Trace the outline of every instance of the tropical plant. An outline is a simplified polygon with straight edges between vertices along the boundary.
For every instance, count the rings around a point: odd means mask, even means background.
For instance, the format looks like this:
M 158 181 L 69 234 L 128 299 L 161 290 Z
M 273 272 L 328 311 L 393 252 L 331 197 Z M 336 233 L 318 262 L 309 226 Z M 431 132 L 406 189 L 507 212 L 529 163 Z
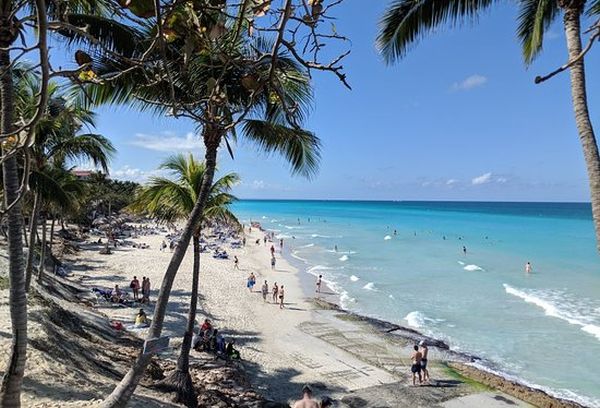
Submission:
M 522 44 L 523 56 L 526 64 L 530 64 L 542 50 L 544 34 L 561 13 L 563 22 L 569 59 L 567 64 L 546 77 L 536 77 L 536 83 L 542 82 L 559 72 L 569 69 L 570 74 L 572 101 L 579 136 L 588 172 L 592 209 L 598 247 L 600 251 L 600 156 L 589 113 L 586 91 L 584 61 L 585 54 L 591 45 L 600 35 L 600 21 L 596 21 L 591 29 L 590 44 L 584 52 L 582 48 L 581 27 L 581 18 L 586 12 L 586 0 L 518 0 L 519 10 L 517 34 Z M 381 28 L 378 37 L 378 45 L 386 61 L 392 63 L 403 57 L 411 46 L 428 33 L 447 23 L 454 24 L 464 21 L 470 21 L 496 3 L 488 0 L 478 1 L 469 1 L 455 0 L 444 2 L 432 0 L 397 0 L 390 5 L 381 21 Z M 593 0 L 587 10 L 588 15 L 600 14 L 600 0 Z
M 31 171 L 29 183 L 33 194 L 33 206 L 30 221 L 29 251 L 26 266 L 26 288 L 29 288 L 33 266 L 33 259 L 38 220 L 40 211 L 46 211 L 42 204 L 40 196 L 43 190 L 50 194 L 60 194 L 51 192 L 51 187 L 60 187 L 56 180 L 52 180 L 52 175 L 57 176 L 56 169 L 64 169 L 68 162 L 90 162 L 108 172 L 108 163 L 115 150 L 110 140 L 99 134 L 81 132 L 95 127 L 95 113 L 80 104 L 81 99 L 77 94 L 66 96 L 55 82 L 48 85 L 48 104 L 47 111 L 34 128 L 34 143 L 30 149 Z M 40 86 L 38 76 L 26 74 L 19 77 L 16 83 L 17 114 L 23 117 L 30 117 L 36 105 L 36 93 Z M 54 168 L 54 172 L 47 171 Z M 50 183 L 45 187 L 43 183 Z M 42 247 L 42 255 L 45 248 Z
M 186 250 L 203 214 L 213 181 L 218 149 L 223 142 L 232 155 L 231 143 L 238 135 L 237 131 L 265 152 L 282 154 L 290 163 L 293 172 L 310 177 L 317 169 L 320 141 L 314 134 L 301 128 L 312 95 L 309 78 L 297 61 L 285 52 L 279 51 L 273 56 L 265 58 L 274 48 L 272 43 L 259 38 L 247 37 L 239 24 L 220 26 L 227 14 L 210 6 L 211 19 L 205 20 L 208 27 L 202 31 L 211 32 L 218 25 L 220 34 L 216 36 L 201 35 L 193 38 L 194 45 L 190 46 L 182 29 L 164 51 L 169 75 L 155 76 L 156 64 L 151 64 L 141 74 L 139 69 L 128 71 L 123 62 L 106 59 L 97 62 L 99 78 L 122 74 L 115 80 L 104 82 L 100 79 L 86 87 L 87 94 L 98 103 L 130 103 L 143 109 L 150 109 L 158 113 L 172 113 L 194 119 L 201 134 L 205 148 L 205 172 L 195 204 L 188 218 L 177 247 L 164 275 L 148 335 L 148 339 L 160 336 L 172 285 Z M 131 369 L 103 403 L 102 407 L 124 407 L 133 393 L 151 357 L 140 352 Z M 178 12 L 193 12 L 185 2 L 178 5 Z M 138 52 L 134 48 L 131 52 L 135 59 Z M 185 383 L 175 388 L 185 389 Z M 144 33 L 138 33 L 138 37 L 144 37 Z
M 166 388 L 177 393 L 177 402 L 181 402 L 190 407 L 197 407 L 197 400 L 189 370 L 189 357 L 197 308 L 198 291 L 200 266 L 200 247 L 201 225 L 205 222 L 217 222 L 227 224 L 239 230 L 241 226 L 234 214 L 229 209 L 229 205 L 236 199 L 229 192 L 233 185 L 239 181 L 238 175 L 234 173 L 229 173 L 214 181 L 204 208 L 201 223 L 192 235 L 193 253 L 192 286 L 190 304 L 187 323 L 176 367 L 163 382 Z M 146 186 L 142 188 L 129 209 L 135 212 L 145 214 L 152 217 L 161 222 L 170 223 L 185 220 L 193 209 L 199 195 L 206 168 L 204 162 L 198 162 L 191 154 L 187 157 L 181 154 L 167 158 L 159 168 L 169 171 L 173 180 L 169 178 L 158 177 L 152 178 Z

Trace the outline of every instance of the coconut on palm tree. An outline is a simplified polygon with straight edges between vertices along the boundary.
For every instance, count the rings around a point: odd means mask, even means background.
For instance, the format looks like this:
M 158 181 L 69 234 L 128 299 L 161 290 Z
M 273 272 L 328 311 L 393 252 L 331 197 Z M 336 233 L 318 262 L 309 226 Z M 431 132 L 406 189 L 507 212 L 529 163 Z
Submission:
M 240 225 L 234 214 L 229 210 L 229 206 L 236 198 L 228 192 L 239 179 L 238 175 L 234 173 L 228 173 L 215 181 L 212 186 L 203 211 L 201 222 L 192 237 L 193 251 L 192 286 L 190 304 L 187 323 L 176 368 L 163 382 L 163 387 L 172 392 L 176 392 L 176 400 L 185 404 L 190 407 L 197 407 L 197 400 L 189 370 L 189 358 L 196 316 L 200 266 L 200 245 L 201 225 L 205 222 L 213 222 L 224 223 L 240 230 Z M 198 162 L 191 154 L 187 157 L 181 154 L 166 159 L 159 168 L 169 171 L 173 179 L 154 177 L 148 183 L 138 194 L 135 201 L 129 208 L 135 212 L 146 214 L 162 222 L 169 223 L 185 220 L 193 209 L 194 205 L 198 199 L 206 167 L 203 162 Z
M 568 68 L 570 73 L 572 102 L 579 137 L 582 147 L 588 174 L 592 208 L 598 248 L 600 251 L 600 158 L 597 144 L 588 109 L 585 78 L 584 56 L 582 52 L 581 19 L 586 10 L 586 0 L 518 0 L 519 10 L 517 34 L 521 41 L 524 59 L 527 64 L 531 63 L 542 49 L 544 34 L 550 26 L 561 14 L 564 28 L 569 59 Z M 447 23 L 456 23 L 470 21 L 496 3 L 490 0 L 474 1 L 455 0 L 442 2 L 435 0 L 397 0 L 392 3 L 383 16 L 378 37 L 378 45 L 387 63 L 395 62 L 406 54 L 409 48 L 426 34 Z M 591 15 L 600 14 L 600 0 L 593 0 L 586 12 Z M 598 20 L 595 24 L 595 31 L 600 30 Z

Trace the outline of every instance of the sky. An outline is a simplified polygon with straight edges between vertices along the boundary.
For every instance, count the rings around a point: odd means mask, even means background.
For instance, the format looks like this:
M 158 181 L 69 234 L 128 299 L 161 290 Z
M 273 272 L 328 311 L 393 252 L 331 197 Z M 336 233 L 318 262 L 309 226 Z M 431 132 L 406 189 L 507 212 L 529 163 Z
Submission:
M 447 27 L 430 34 L 411 49 L 406 58 L 391 67 L 384 63 L 375 46 L 378 22 L 389 0 L 347 0 L 337 10 L 336 30 L 352 39 L 351 52 L 344 64 L 352 90 L 347 90 L 332 74 L 316 73 L 314 77 L 314 105 L 305 127 L 315 132 L 322 141 L 322 159 L 318 175 L 312 180 L 290 175 L 289 167 L 281 158 L 260 153 L 241 137 L 234 149 L 236 159 L 231 161 L 225 149 L 220 151 L 219 171 L 237 171 L 243 180 L 233 191 L 239 198 L 262 198 L 385 200 L 575 201 L 590 201 L 586 172 L 572 111 L 568 71 L 540 85 L 532 82 L 536 75 L 546 74 L 566 62 L 566 47 L 560 21 L 546 33 L 544 50 L 532 66 L 525 67 L 516 33 L 517 8 L 510 5 L 499 5 L 476 22 L 462 27 Z M 193 123 L 182 119 L 155 117 L 119 106 L 99 109 L 98 131 L 111 139 L 119 151 L 111 166 L 111 177 L 143 182 L 153 175 L 162 159 L 175 153 L 190 152 L 201 157 L 203 150 Z M 592 120 L 600 127 L 600 47 L 596 46 L 586 57 L 588 92 Z

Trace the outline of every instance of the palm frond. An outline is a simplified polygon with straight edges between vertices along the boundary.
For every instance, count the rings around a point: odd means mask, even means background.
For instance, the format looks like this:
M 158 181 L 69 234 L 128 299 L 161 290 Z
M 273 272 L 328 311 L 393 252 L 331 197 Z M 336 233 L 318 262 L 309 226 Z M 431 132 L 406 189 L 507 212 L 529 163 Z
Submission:
M 428 33 L 445 24 L 456 24 L 476 19 L 478 14 L 493 4 L 494 0 L 396 0 L 388 8 L 380 22 L 380 28 L 377 40 L 377 44 L 386 62 L 391 63 L 403 57 L 407 52 L 409 47 L 417 42 Z
M 554 20 L 559 10 L 558 2 L 554 0 L 521 0 L 519 3 L 520 7 L 517 34 L 521 41 L 523 55 L 526 63 L 529 65 L 542 49 L 544 32 L 547 30 Z
M 279 124 L 275 124 L 267 121 L 253 120 L 246 120 L 242 125 L 243 132 L 245 137 L 255 143 L 259 149 L 268 153 L 277 153 L 284 157 L 290 164 L 292 172 L 310 178 L 316 174 L 320 158 L 320 141 L 318 137 L 309 131 L 287 127 Z

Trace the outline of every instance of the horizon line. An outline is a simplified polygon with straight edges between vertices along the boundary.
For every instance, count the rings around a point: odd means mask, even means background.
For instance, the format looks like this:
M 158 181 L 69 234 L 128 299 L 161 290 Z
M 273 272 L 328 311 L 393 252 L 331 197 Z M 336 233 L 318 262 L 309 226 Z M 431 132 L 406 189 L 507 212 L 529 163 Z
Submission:
M 495 200 L 462 200 L 440 199 L 400 199 L 402 200 L 386 199 L 377 200 L 373 199 L 355 199 L 335 198 L 331 199 L 327 198 L 249 198 L 238 198 L 238 201 L 324 201 L 339 202 L 343 201 L 350 202 L 387 202 L 406 203 L 429 202 L 472 203 L 498 203 L 543 204 L 591 204 L 591 201 L 524 201 L 513 200 L 509 201 Z

